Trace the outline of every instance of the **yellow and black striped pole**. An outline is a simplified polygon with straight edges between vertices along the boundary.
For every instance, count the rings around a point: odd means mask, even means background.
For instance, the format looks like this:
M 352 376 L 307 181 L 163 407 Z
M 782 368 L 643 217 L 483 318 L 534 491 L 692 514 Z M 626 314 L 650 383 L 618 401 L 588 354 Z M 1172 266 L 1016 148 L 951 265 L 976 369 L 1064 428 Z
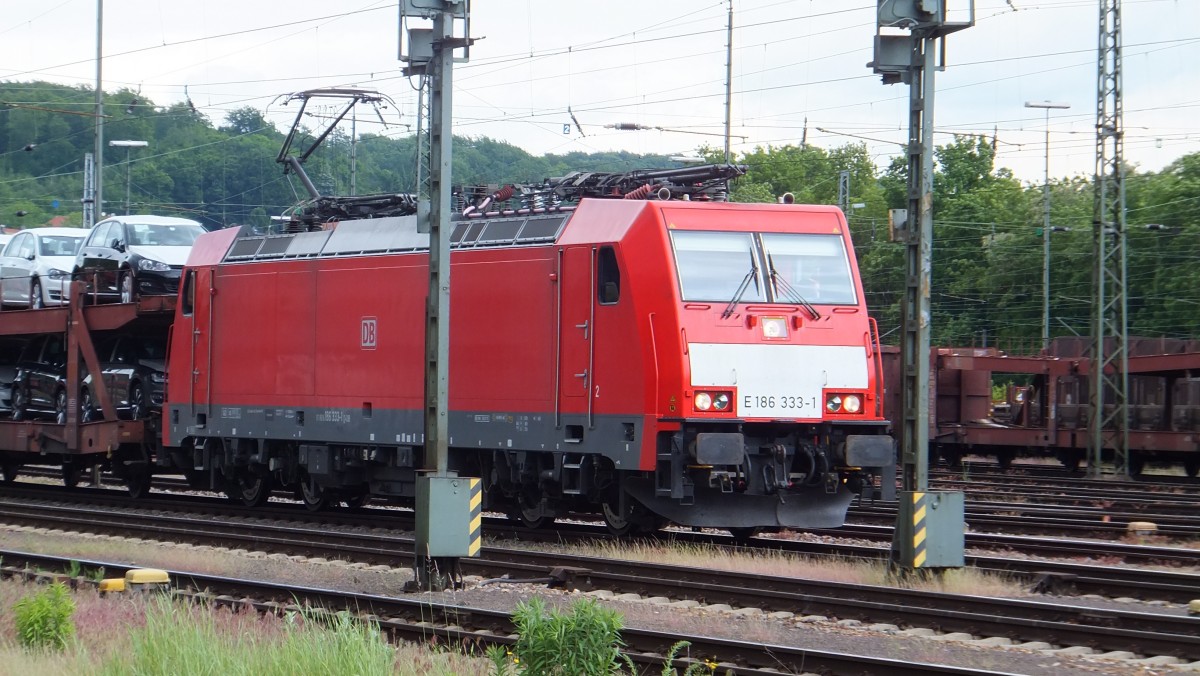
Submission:
M 925 492 L 915 492 L 911 494 L 912 504 L 912 546 L 913 550 L 912 559 L 914 568 L 922 568 L 926 560 L 926 528 L 925 519 L 926 515 Z
M 469 502 L 470 514 L 470 519 L 467 556 L 472 557 L 478 556 L 481 548 L 482 536 L 481 526 L 482 522 L 482 483 L 480 478 L 470 478 L 470 498 Z
M 902 491 L 899 498 L 896 532 L 893 541 L 893 563 L 903 569 L 934 569 L 962 567 L 964 563 L 965 520 L 964 515 L 964 496 L 962 492 L 933 491 Z

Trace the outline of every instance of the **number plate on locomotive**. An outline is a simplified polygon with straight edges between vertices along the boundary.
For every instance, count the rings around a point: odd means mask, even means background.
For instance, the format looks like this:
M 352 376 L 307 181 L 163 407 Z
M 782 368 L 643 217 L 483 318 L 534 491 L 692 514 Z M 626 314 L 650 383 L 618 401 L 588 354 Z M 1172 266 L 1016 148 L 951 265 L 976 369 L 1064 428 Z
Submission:
M 739 396 L 738 405 L 738 414 L 743 417 L 776 417 L 780 416 L 818 418 L 821 412 L 819 397 L 815 396 L 806 397 L 792 394 L 768 393 L 761 394 L 742 392 Z

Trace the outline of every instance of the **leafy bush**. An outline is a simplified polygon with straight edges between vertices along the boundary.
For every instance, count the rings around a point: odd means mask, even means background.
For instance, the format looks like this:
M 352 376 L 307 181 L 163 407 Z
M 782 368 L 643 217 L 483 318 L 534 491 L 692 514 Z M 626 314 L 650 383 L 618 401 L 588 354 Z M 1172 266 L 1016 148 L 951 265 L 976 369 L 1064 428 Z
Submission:
M 22 598 L 14 606 L 15 625 L 21 644 L 29 648 L 63 650 L 69 641 L 76 631 L 72 617 L 75 609 L 75 604 L 66 586 L 56 582 L 36 594 Z
M 514 620 L 519 634 L 513 661 L 525 676 L 597 676 L 619 673 L 623 664 L 633 671 L 633 663 L 619 652 L 624 644 L 620 637 L 623 622 L 620 613 L 597 603 L 591 599 L 581 599 L 574 604 L 568 613 L 553 608 L 547 612 L 544 602 L 538 598 L 518 604 L 514 614 Z M 490 655 L 499 672 L 501 663 L 507 666 L 507 661 L 496 659 L 499 655 Z

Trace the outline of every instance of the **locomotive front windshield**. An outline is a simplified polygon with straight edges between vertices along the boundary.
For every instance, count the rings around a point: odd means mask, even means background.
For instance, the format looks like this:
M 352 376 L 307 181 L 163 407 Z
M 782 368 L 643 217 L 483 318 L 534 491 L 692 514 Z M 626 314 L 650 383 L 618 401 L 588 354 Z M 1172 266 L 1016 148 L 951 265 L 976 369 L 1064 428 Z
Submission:
M 672 230 L 671 235 L 683 301 L 728 302 L 735 298 L 741 302 L 798 303 L 802 301 L 818 304 L 857 304 L 857 298 L 844 241 L 840 235 L 781 233 L 743 233 Z
M 750 283 L 742 292 L 741 299 L 746 302 L 765 302 L 765 290 L 753 235 L 748 233 L 685 231 L 671 231 L 683 301 L 728 301 L 736 295 L 745 281 Z

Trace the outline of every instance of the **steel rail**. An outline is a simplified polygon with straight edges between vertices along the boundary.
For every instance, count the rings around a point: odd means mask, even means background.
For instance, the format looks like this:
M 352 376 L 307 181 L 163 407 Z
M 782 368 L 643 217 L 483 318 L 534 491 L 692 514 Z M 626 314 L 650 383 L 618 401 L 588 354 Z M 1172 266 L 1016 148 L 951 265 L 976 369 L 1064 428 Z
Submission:
M 481 559 L 462 559 L 463 573 L 492 577 L 516 573 L 519 578 L 547 576 L 554 567 L 573 571 L 568 584 L 583 588 L 598 588 L 776 611 L 821 615 L 1013 638 L 1200 659 L 1200 618 L 1029 601 L 937 593 L 887 587 L 806 580 L 736 572 L 487 547 Z M 343 532 L 179 516 L 147 515 L 70 507 L 0 505 L 0 518 L 53 527 L 100 531 L 289 553 L 361 560 L 392 565 L 401 560 L 411 564 L 412 538 Z
M 1049 590 L 1186 603 L 1195 597 L 1195 576 L 1184 573 L 1112 566 L 1112 562 L 1196 567 L 1200 566 L 1200 550 L 1088 540 L 1068 540 L 997 534 L 968 533 L 966 539 L 969 549 L 1013 551 L 1040 556 L 1073 559 L 1084 557 L 1104 563 L 1049 561 L 1008 556 L 967 555 L 966 564 L 982 569 L 1043 581 Z M 89 503 L 120 507 L 208 513 L 221 516 L 253 516 L 341 525 L 352 527 L 373 525 L 385 528 L 411 528 L 412 512 L 399 509 L 332 510 L 314 514 L 295 504 L 276 502 L 251 511 L 225 499 L 187 495 L 160 495 L 131 502 L 121 491 L 84 489 L 65 491 L 60 488 L 23 484 L 8 484 L 3 490 L 11 496 L 31 499 L 84 500 Z M 786 538 L 753 538 L 740 544 L 757 549 L 770 549 L 801 555 L 886 559 L 892 538 L 891 526 L 848 525 L 838 529 L 813 532 L 830 540 L 814 541 Z M 556 523 L 552 529 L 531 530 L 503 518 L 485 517 L 485 528 L 489 536 L 536 541 L 607 539 L 611 537 L 605 527 L 586 523 Z M 668 529 L 655 536 L 685 543 L 731 546 L 735 541 L 723 534 Z M 877 542 L 883 546 L 848 543 L 847 538 Z
M 515 626 L 510 613 L 420 599 L 400 598 L 198 574 L 185 571 L 168 571 L 175 585 L 202 592 L 186 595 L 191 599 L 235 606 L 250 606 L 262 611 L 280 611 L 291 605 L 304 605 L 333 611 L 344 610 L 376 620 L 384 631 L 407 640 L 465 646 L 512 645 Z M 997 675 L 1002 672 L 759 643 L 630 628 L 622 629 L 621 636 L 626 645 L 623 652 L 637 664 L 663 666 L 668 648 L 681 639 L 691 642 L 690 651 L 719 663 L 718 669 L 740 675 L 813 672 L 836 674 L 888 673 L 898 676 L 927 676 L 933 674 L 969 676 Z M 72 561 L 85 569 L 126 570 L 130 566 L 103 561 L 71 559 L 11 551 L 0 551 L 6 574 L 19 574 L 27 567 L 66 570 Z M 692 662 L 677 659 L 674 666 L 685 668 Z
M 1122 513 L 1100 508 L 1080 509 L 1048 508 L 1022 503 L 992 503 L 975 501 L 967 503 L 965 514 L 967 524 L 973 528 L 997 528 L 1010 533 L 1069 536 L 1086 534 L 1092 537 L 1120 538 L 1127 534 L 1127 525 L 1132 522 L 1149 521 L 1156 523 L 1158 536 L 1200 539 L 1200 527 L 1194 515 L 1186 516 L 1140 513 Z M 895 523 L 895 504 L 877 503 L 851 507 L 847 516 L 849 522 Z

